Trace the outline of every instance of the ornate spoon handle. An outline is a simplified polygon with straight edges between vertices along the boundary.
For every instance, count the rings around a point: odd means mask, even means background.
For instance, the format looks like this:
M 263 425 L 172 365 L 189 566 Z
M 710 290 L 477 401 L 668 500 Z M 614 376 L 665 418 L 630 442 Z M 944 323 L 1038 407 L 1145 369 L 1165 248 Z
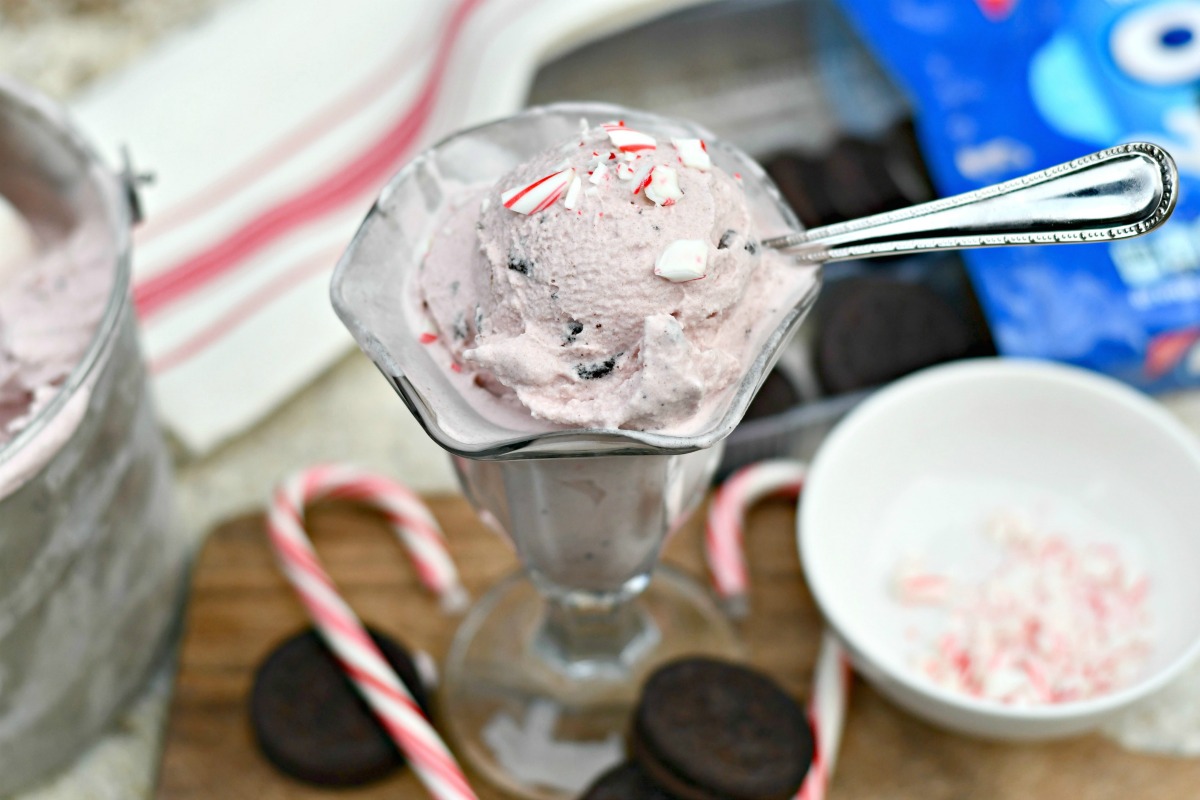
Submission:
M 1035 173 L 975 191 L 893 211 L 765 240 L 764 246 L 785 250 L 808 262 L 822 262 L 943 249 L 960 249 L 998 246 L 1106 241 L 1142 235 L 1159 226 L 1173 211 L 1178 195 L 1177 169 L 1169 153 L 1155 144 L 1140 142 L 1117 146 Z

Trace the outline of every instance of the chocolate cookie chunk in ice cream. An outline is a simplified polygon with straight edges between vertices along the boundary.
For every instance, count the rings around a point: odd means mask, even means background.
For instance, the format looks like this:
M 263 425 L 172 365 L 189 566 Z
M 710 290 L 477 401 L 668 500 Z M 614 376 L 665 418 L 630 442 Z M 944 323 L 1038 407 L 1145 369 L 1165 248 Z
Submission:
M 701 139 L 660 140 L 616 122 L 583 130 L 578 138 L 535 156 L 503 176 L 496 185 L 479 188 L 449 210 L 421 265 L 417 292 L 432 326 L 424 339 L 446 346 L 452 370 L 473 374 L 475 383 L 528 409 L 534 418 L 571 427 L 649 430 L 677 429 L 700 415 L 705 404 L 736 383 L 755 355 L 755 331 L 778 320 L 799 282 L 812 280 L 811 273 L 797 271 L 785 256 L 763 248 L 738 175 L 730 175 L 712 163 Z

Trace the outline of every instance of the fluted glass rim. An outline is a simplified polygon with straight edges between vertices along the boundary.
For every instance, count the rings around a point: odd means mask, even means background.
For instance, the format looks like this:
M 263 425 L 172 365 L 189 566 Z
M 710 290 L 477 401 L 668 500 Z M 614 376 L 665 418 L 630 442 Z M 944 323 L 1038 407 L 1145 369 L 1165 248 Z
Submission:
M 766 338 L 760 351 L 727 400 L 724 412 L 707 428 L 689 436 L 636 430 L 588 428 L 552 429 L 539 432 L 517 431 L 486 420 L 486 424 L 497 432 L 495 439 L 482 444 L 461 441 L 439 424 L 437 412 L 407 377 L 405 369 L 367 328 L 344 293 L 346 275 L 365 236 L 387 214 L 380 204 L 411 181 L 424 160 L 462 138 L 478 134 L 490 128 L 537 116 L 558 115 L 575 119 L 590 117 L 606 119 L 636 116 L 665 127 L 684 126 L 706 141 L 708 148 L 722 151 L 740 162 L 744 180 L 751 178 L 758 182 L 788 227 L 801 231 L 799 220 L 761 166 L 740 149 L 724 141 L 698 124 L 613 104 L 589 102 L 566 102 L 528 108 L 515 114 L 454 132 L 412 159 L 388 181 L 335 266 L 329 290 L 334 310 L 362 349 L 381 370 L 429 436 L 446 451 L 462 457 L 485 460 L 624 455 L 663 455 L 680 454 L 708 448 L 727 437 L 741 420 L 758 389 L 791 336 L 815 302 L 821 286 L 821 266 L 796 264 L 797 269 L 811 270 L 814 278 L 811 286 Z

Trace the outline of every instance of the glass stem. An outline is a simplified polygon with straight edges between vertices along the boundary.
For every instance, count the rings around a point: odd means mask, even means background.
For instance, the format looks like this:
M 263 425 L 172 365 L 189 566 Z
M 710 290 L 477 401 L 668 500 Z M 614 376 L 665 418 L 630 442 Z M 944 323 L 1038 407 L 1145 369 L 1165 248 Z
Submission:
M 616 595 L 609 598 L 547 595 L 544 617 L 534 645 L 550 665 L 569 674 L 581 672 L 591 675 L 610 672 L 616 678 L 638 660 L 639 654 L 652 646 L 660 636 L 652 621 L 639 608 L 633 595 Z
M 510 537 L 531 581 L 546 600 L 545 611 L 532 645 L 548 666 L 572 676 L 627 675 L 643 653 L 654 646 L 661 635 L 636 600 L 648 583 L 667 533 L 674 521 L 684 519 L 703 493 L 720 457 L 720 447 L 679 455 L 569 457 L 498 462 L 459 460 L 456 465 L 472 498 Z

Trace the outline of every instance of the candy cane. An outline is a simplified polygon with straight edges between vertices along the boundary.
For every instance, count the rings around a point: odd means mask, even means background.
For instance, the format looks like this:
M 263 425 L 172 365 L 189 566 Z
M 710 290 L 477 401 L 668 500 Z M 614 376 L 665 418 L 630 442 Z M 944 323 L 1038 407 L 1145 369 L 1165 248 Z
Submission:
M 805 466 L 797 461 L 777 460 L 760 462 L 742 469 L 732 475 L 719 489 L 710 506 L 705 535 L 706 557 L 715 588 L 723 598 L 731 614 L 744 616 L 747 611 L 746 595 L 748 578 L 743 550 L 743 524 L 747 508 L 762 498 L 777 494 L 797 496 L 803 485 Z M 808 712 L 815 743 L 813 761 L 795 800 L 824 800 L 836 760 L 844 721 L 850 683 L 849 662 L 833 634 L 825 632 L 816 665 Z
M 808 710 L 810 723 L 813 729 L 815 746 L 813 760 L 803 783 L 795 800 L 824 800 L 837 758 L 845 716 L 850 684 L 850 667 L 841 646 L 828 630 L 823 637 L 814 673 L 813 689 Z
M 384 514 L 393 531 L 409 552 L 422 584 L 439 596 L 444 612 L 455 613 L 463 611 L 469 603 L 469 595 L 461 584 L 456 568 L 447 550 L 444 536 L 432 514 L 418 496 L 404 485 L 385 477 L 367 472 L 349 465 L 315 465 L 291 480 L 302 480 L 306 493 L 302 500 L 308 504 L 324 499 L 354 500 L 371 505 Z
M 759 462 L 737 471 L 721 486 L 710 505 L 705 534 L 705 547 L 707 563 L 716 589 L 731 616 L 744 617 L 748 611 L 746 596 L 748 577 L 743 548 L 743 527 L 746 510 L 760 499 L 773 494 L 798 495 L 803 483 L 806 468 L 800 462 L 785 460 Z
M 435 800 L 476 800 L 457 762 L 365 630 L 359 619 L 337 592 L 328 574 L 324 571 L 303 528 L 304 507 L 318 498 L 351 498 L 368 501 L 382 509 L 413 556 L 424 584 L 456 603 L 466 598 L 432 517 L 408 489 L 383 478 L 340 465 L 321 465 L 300 472 L 285 480 L 274 494 L 268 516 L 268 532 L 283 570 L 298 593 L 323 638 Z

